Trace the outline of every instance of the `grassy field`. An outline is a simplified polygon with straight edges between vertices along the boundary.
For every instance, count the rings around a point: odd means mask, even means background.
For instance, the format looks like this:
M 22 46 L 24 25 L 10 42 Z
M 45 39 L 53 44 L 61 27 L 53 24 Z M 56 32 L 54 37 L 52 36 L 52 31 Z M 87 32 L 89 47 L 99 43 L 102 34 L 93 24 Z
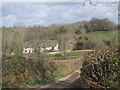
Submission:
M 75 51 L 71 52 L 67 52 L 66 55 L 67 56 L 72 57 L 77 56 L 81 56 L 85 54 L 87 52 L 85 51 Z M 59 54 L 49 54 L 45 57 L 50 58 L 58 58 L 62 56 L 61 53 L 57 53 Z
M 77 51 L 79 50 L 76 51 L 66 52 L 65 56 L 63 57 L 61 53 L 51 54 L 49 54 L 45 53 L 47 54 L 42 54 L 37 56 L 34 54 L 26 54 L 22 55 L 25 57 L 29 57 L 32 58 L 37 57 L 39 60 L 39 58 L 44 59 L 42 58 L 50 60 L 49 59 L 57 60 L 62 59 L 63 59 L 67 60 L 65 59 L 69 59 L 81 56 L 85 55 L 87 52 L 88 51 Z
M 97 44 L 103 43 L 103 40 L 110 40 L 116 43 L 118 42 L 118 31 L 112 31 L 108 32 L 103 32 L 93 33 L 89 33 L 84 36 L 87 36 L 89 40 L 90 41 L 91 41 L 95 43 L 99 43 Z

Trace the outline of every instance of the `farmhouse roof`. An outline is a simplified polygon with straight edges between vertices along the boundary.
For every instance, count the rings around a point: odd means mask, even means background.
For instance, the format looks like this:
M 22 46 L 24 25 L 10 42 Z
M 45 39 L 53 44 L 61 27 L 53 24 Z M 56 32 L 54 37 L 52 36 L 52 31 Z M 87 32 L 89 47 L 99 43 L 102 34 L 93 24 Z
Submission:
M 38 47 L 42 48 L 47 47 L 52 47 L 56 46 L 57 42 L 58 44 L 57 40 L 35 40 L 33 41 L 27 41 L 23 44 L 23 48 L 29 48 L 27 47 L 33 48 Z

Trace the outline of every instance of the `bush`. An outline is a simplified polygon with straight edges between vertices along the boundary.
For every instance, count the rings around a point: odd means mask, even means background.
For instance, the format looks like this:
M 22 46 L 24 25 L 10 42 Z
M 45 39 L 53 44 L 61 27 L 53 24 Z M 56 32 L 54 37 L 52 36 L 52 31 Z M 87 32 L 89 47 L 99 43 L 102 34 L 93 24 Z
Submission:
M 89 41 L 85 43 L 84 44 L 84 49 L 91 49 L 95 47 L 96 45 L 96 44 Z
M 80 67 L 81 67 L 81 62 L 80 62 L 81 60 L 79 59 L 75 60 L 77 59 L 67 60 L 47 60 L 33 59 L 29 58 L 27 59 L 22 56 L 18 55 L 12 56 L 9 54 L 10 55 L 5 55 L 1 56 L 3 57 L 2 61 L 3 59 L 3 68 L 2 79 L 3 77 L 2 84 L 3 88 L 24 88 L 34 85 L 38 84 L 42 84 L 44 83 L 55 79 L 58 78 L 65 76 L 72 72 L 74 70 Z
M 2 81 L 3 86 L 11 88 L 14 87 L 15 84 L 20 82 L 24 82 L 28 81 L 33 80 L 35 79 L 35 75 L 36 75 L 34 71 L 36 71 L 32 69 L 35 69 L 31 67 L 34 66 L 33 63 L 33 62 L 27 60 L 23 57 L 19 55 L 11 56 L 5 55 L 1 56 L 3 57 L 3 71 L 2 75 L 3 79 L 3 83 Z
M 75 46 L 74 50 L 80 50 L 84 49 L 84 42 L 82 41 L 80 41 L 76 43 Z
M 96 51 L 89 53 L 88 54 L 85 58 L 85 59 L 82 66 L 83 66 L 81 70 L 81 78 L 86 81 L 89 80 L 95 82 L 100 85 L 108 88 L 112 87 L 115 88 L 119 86 L 120 79 L 119 78 L 120 68 L 119 64 L 120 66 L 119 53 L 115 51 L 118 50 L 114 47 L 115 48 L 111 47 L 108 47 L 110 48 L 105 48 L 97 49 Z
M 110 46 L 112 42 L 109 40 L 103 40 L 103 43 L 108 46 Z
M 90 49 L 94 48 L 96 44 L 89 41 L 85 42 L 81 41 L 82 42 L 77 42 L 75 45 L 74 51 L 75 50 L 81 50 L 86 49 Z

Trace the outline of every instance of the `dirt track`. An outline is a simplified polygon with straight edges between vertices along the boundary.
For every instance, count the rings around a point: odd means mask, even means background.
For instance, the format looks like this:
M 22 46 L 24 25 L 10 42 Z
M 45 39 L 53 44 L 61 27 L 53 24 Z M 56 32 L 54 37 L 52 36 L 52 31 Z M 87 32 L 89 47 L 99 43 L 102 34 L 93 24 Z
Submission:
M 74 51 L 66 51 L 69 52 L 76 52 L 85 51 L 89 51 L 87 52 L 92 51 L 94 50 L 76 50 Z M 48 52 L 50 53 L 46 53 L 49 54 L 57 54 L 62 52 Z
M 79 78 L 80 76 L 80 70 L 76 70 L 76 71 L 67 76 L 54 81 L 55 82 L 51 82 L 47 84 L 34 87 L 32 88 L 34 88 L 45 89 L 43 90 L 50 88 L 62 89 L 65 88 L 71 88 L 73 86 L 73 82 Z

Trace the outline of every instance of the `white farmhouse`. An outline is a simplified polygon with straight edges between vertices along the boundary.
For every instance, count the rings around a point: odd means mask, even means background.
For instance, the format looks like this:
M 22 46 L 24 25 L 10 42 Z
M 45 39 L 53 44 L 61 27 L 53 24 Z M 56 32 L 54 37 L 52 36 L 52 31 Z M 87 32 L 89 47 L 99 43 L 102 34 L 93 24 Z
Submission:
M 23 53 L 27 53 L 25 54 L 29 53 L 33 53 L 37 50 L 39 49 L 40 52 L 47 52 L 45 51 L 50 52 L 54 51 L 54 52 L 59 50 L 58 44 L 57 40 L 35 40 L 33 41 L 29 41 L 25 42 L 22 46 L 23 50 Z M 28 47 L 29 47 L 29 48 L 28 49 Z
M 45 47 L 45 48 L 47 51 L 52 50 L 52 47 Z
M 23 51 L 23 53 L 28 54 L 29 53 L 33 53 L 34 49 L 32 48 L 24 48 Z
M 58 45 L 57 43 L 53 50 L 54 51 L 58 51 L 59 49 Z
M 56 46 L 49 47 L 41 48 L 40 52 L 49 51 L 58 51 L 59 49 L 58 44 L 54 45 Z
M 40 52 L 44 52 L 45 50 L 45 48 L 41 48 Z

